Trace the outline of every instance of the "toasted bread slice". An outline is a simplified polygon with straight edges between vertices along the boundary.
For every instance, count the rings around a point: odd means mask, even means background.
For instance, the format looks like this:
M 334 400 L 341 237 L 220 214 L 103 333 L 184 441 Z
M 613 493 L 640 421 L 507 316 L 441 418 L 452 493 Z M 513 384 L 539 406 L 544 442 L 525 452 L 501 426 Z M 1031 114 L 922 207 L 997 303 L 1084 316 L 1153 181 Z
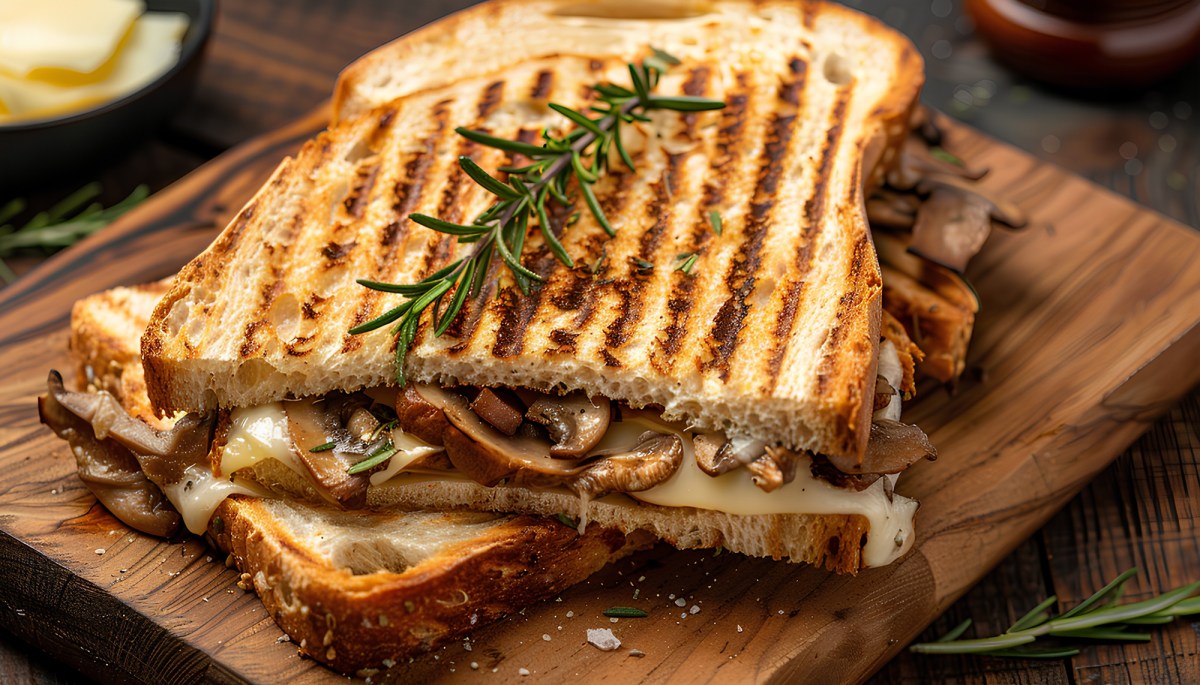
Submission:
M 550 256 L 535 230 L 527 240 L 527 255 L 548 283 L 522 298 L 506 272 L 498 272 L 444 337 L 422 326 L 407 358 L 407 377 L 417 381 L 578 390 L 663 409 L 665 417 L 831 455 L 861 456 L 869 433 L 879 329 L 881 282 L 863 210 L 863 183 L 893 158 L 921 82 L 921 60 L 907 40 L 866 17 L 831 4 L 732 0 L 703 3 L 704 11 L 646 19 L 680 3 L 606 3 L 603 17 L 576 16 L 577 3 L 564 1 L 489 3 L 393 44 L 349 72 L 339 93 L 346 118 L 288 160 L 206 252 L 187 266 L 160 305 L 142 342 L 149 393 L 159 411 L 208 410 L 394 383 L 393 342 L 386 329 L 354 337 L 347 331 L 401 302 L 357 285 L 355 278 L 411 284 L 468 249 L 406 219 L 413 211 L 469 223 L 492 199 L 457 168 L 457 156 L 468 153 L 489 170 L 507 163 L 503 154 L 470 143 L 453 133 L 461 125 L 509 138 L 563 126 L 565 119 L 546 107 L 548 100 L 586 109 L 593 82 L 628 82 L 626 63 L 644 57 L 652 44 L 683 60 L 661 81 L 659 93 L 713 96 L 729 104 L 724 111 L 686 115 L 663 113 L 642 129 L 627 127 L 638 173 L 615 170 L 594 186 L 618 235 L 610 241 L 588 213 L 567 229 L 567 215 L 550 220 L 577 266 L 569 269 Z M 453 62 L 448 78 L 419 78 L 399 99 L 366 111 L 365 102 L 395 94 L 372 79 L 411 48 L 413 69 L 429 74 Z M 690 275 L 675 269 L 678 254 L 699 254 Z M 707 217 L 719 212 L 725 231 L 715 237 Z M 405 83 L 407 65 L 389 83 Z
M 209 540 L 233 556 L 246 590 L 256 591 L 275 620 L 305 654 L 347 673 L 376 668 L 451 641 L 503 616 L 550 597 L 590 575 L 608 563 L 652 543 L 653 539 L 647 532 L 629 536 L 594 526 L 583 535 L 554 519 L 467 512 L 429 513 L 344 512 L 306 502 L 237 497 L 224 500 L 209 524 Z M 89 389 L 113 392 L 129 412 L 144 419 L 149 417 L 138 352 L 138 338 L 169 280 L 147 285 L 115 288 L 79 301 L 72 310 L 71 355 Z M 159 428 L 171 425 L 170 419 L 158 421 Z
M 147 397 L 143 369 L 140 359 L 140 337 L 156 304 L 170 287 L 171 278 L 153 283 L 111 289 L 76 302 L 72 310 L 69 344 L 79 389 L 93 391 L 105 390 L 114 395 L 131 415 L 161 429 L 169 427 L 173 421 L 156 416 Z
M 282 500 L 269 500 L 236 496 L 224 501 L 211 521 L 209 534 L 219 547 L 232 555 L 246 589 L 256 591 L 270 614 L 305 654 L 347 674 L 377 668 L 446 643 L 518 610 L 551 597 L 588 576 L 612 560 L 651 542 L 649 534 L 627 537 L 614 530 L 591 529 L 584 536 L 556 520 L 469 512 L 427 513 L 345 512 Z

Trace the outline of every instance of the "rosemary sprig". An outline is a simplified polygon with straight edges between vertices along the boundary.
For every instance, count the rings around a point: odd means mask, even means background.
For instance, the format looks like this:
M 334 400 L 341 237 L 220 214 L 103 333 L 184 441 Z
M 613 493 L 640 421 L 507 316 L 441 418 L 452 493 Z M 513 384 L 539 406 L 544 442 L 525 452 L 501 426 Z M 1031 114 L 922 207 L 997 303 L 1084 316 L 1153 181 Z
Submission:
M 982 638 L 959 639 L 971 625 L 970 618 L 961 623 L 936 641 L 911 645 L 909 651 L 930 654 L 978 654 L 991 656 L 1029 658 L 1063 658 L 1078 654 L 1080 650 L 1076 644 L 1080 640 L 1147 641 L 1151 638 L 1148 633 L 1137 630 L 1136 626 L 1170 623 L 1177 616 L 1200 614 L 1200 597 L 1193 597 L 1200 589 L 1198 581 L 1147 600 L 1123 605 L 1117 604 L 1127 581 L 1137 574 L 1137 568 L 1132 568 L 1124 572 L 1103 588 L 1067 612 L 1051 618 L 1048 610 L 1058 601 L 1054 595 L 1037 605 L 1000 635 Z M 1042 638 L 1058 638 L 1057 644 L 1046 646 L 1033 644 Z
M 653 110 L 692 112 L 724 108 L 723 101 L 689 96 L 660 96 L 652 94 L 663 73 L 680 60 L 655 48 L 640 64 L 628 64 L 632 88 L 606 83 L 593 86 L 598 101 L 590 107 L 591 115 L 556 103 L 548 105 L 575 126 L 558 136 L 542 130 L 543 145 L 504 139 L 482 132 L 459 127 L 456 133 L 476 143 L 528 158 L 530 164 L 501 167 L 505 180 L 492 176 L 469 157 L 459 157 L 460 169 L 497 199 L 470 224 L 459 224 L 416 212 L 408 217 L 422 227 L 455 236 L 459 243 L 475 245 L 467 255 L 414 284 L 389 284 L 359 279 L 363 287 L 404 296 L 405 301 L 378 317 L 350 330 L 355 335 L 394 324 L 391 331 L 396 340 L 396 379 L 404 385 L 403 363 L 424 312 L 432 306 L 434 335 L 441 336 L 459 314 L 468 297 L 480 296 L 492 260 L 498 258 L 511 272 L 517 286 L 525 293 L 545 278 L 522 264 L 521 257 L 526 236 L 535 223 L 548 249 L 567 267 L 574 267 L 574 262 L 554 233 L 549 220 L 548 202 L 553 201 L 566 208 L 574 205 L 569 183 L 572 178 L 590 213 L 608 235 L 616 235 L 592 187 L 607 170 L 610 152 L 615 151 L 624 165 L 635 172 L 633 160 L 621 141 L 620 126 L 650 119 L 645 114 Z
M 69 246 L 107 225 L 145 199 L 149 195 L 147 186 L 140 185 L 124 200 L 106 209 L 93 201 L 101 191 L 100 183 L 91 183 L 79 189 L 46 211 L 38 213 L 20 227 L 7 223 L 26 209 L 26 202 L 21 199 L 13 199 L 0 208 L 0 278 L 9 284 L 16 278 L 15 274 L 2 259 L 26 251 L 51 251 Z

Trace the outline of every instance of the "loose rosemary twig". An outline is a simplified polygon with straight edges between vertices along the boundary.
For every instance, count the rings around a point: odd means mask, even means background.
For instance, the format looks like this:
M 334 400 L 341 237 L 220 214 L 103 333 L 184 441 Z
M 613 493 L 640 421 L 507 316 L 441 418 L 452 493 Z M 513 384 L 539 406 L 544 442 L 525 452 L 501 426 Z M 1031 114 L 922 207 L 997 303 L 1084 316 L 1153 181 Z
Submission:
M 106 209 L 92 201 L 100 194 L 100 183 L 91 183 L 78 190 L 46 211 L 38 213 L 23 226 L 15 227 L 7 222 L 25 210 L 25 200 L 13 199 L 0 208 L 0 278 L 9 284 L 17 277 L 2 259 L 20 252 L 37 250 L 51 251 L 69 246 L 105 226 L 144 200 L 149 194 L 146 186 L 139 186 L 123 201 Z
M 350 334 L 360 334 L 395 323 L 397 382 L 404 385 L 403 362 L 425 310 L 433 306 L 434 335 L 441 336 L 460 312 L 468 297 L 480 295 L 492 258 L 499 257 L 523 292 L 528 293 L 532 285 L 545 279 L 521 263 L 521 255 L 531 223 L 535 221 L 548 248 L 568 268 L 575 264 L 551 228 L 547 205 L 550 199 L 565 207 L 573 207 L 573 198 L 568 195 L 568 182 L 573 178 L 591 214 L 608 235 L 616 235 L 591 187 L 608 169 L 609 152 L 614 149 L 630 171 L 635 171 L 633 160 L 621 142 L 620 126 L 638 121 L 650 121 L 645 113 L 656 109 L 691 112 L 724 108 L 723 101 L 689 96 L 659 96 L 651 94 L 662 74 L 679 60 L 655 49 L 640 65 L 629 64 L 633 90 L 613 84 L 594 85 L 599 101 L 590 108 L 595 117 L 553 102 L 549 106 L 576 126 L 557 138 L 543 129 L 543 145 L 503 139 L 480 131 L 458 128 L 457 133 L 474 142 L 528 158 L 530 165 L 500 167 L 507 181 L 498 180 L 465 155 L 459 158 L 460 169 L 498 199 L 470 224 L 457 224 L 417 212 L 408 218 L 422 226 L 457 237 L 458 242 L 475 244 L 468 254 L 414 284 L 392 284 L 360 279 L 357 283 L 375 290 L 403 295 L 406 300 L 377 318 L 351 329 Z
M 910 645 L 909 651 L 930 654 L 978 654 L 991 656 L 1029 658 L 1062 658 L 1077 655 L 1081 649 L 1069 643 L 1081 640 L 1147 641 L 1151 638 L 1148 633 L 1137 630 L 1137 626 L 1171 623 L 1178 616 L 1200 614 L 1200 597 L 1193 597 L 1200 589 L 1199 581 L 1147 600 L 1123 605 L 1117 604 L 1126 582 L 1138 573 L 1134 567 L 1123 573 L 1099 591 L 1072 609 L 1052 618 L 1047 611 L 1058 599 L 1053 596 L 1040 603 L 1000 635 L 985 638 L 959 639 L 971 624 L 969 618 L 934 642 Z M 1034 647 L 1033 643 L 1043 638 L 1060 638 L 1058 645 Z

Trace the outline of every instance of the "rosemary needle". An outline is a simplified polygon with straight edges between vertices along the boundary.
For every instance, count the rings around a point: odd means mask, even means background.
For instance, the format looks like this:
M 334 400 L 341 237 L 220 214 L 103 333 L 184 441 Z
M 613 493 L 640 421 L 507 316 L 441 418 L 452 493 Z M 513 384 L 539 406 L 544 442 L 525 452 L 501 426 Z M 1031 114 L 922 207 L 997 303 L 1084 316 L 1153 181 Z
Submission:
M 25 200 L 15 199 L 0 207 L 0 279 L 10 283 L 16 278 L 15 274 L 2 259 L 23 252 L 38 251 L 47 252 L 67 247 L 102 228 L 144 200 L 149 194 L 146 186 L 137 186 L 127 198 L 107 209 L 94 202 L 100 191 L 100 183 L 91 183 L 79 189 L 46 211 L 38 213 L 19 228 L 8 223 L 26 208 Z
M 549 224 L 547 204 L 552 201 L 569 208 L 573 206 L 567 183 L 573 178 L 586 206 L 598 224 L 610 237 L 616 233 L 592 187 L 607 170 L 610 154 L 614 149 L 622 163 L 633 170 L 633 161 L 621 142 L 620 126 L 649 119 L 645 113 L 655 109 L 692 112 L 724 108 L 723 101 L 689 96 L 661 96 L 652 94 L 663 73 L 680 60 L 654 48 L 641 64 L 628 64 L 632 88 L 606 83 L 592 86 L 598 100 L 589 109 L 595 116 L 553 102 L 549 106 L 575 127 L 557 137 L 543 130 L 543 145 L 505 139 L 461 127 L 456 133 L 478 144 L 529 158 L 530 164 L 499 168 L 508 178 L 503 182 L 465 155 L 458 160 L 462 171 L 496 198 L 493 204 L 469 224 L 458 224 L 424 214 L 413 214 L 408 218 L 428 229 L 455 236 L 458 242 L 475 245 L 469 254 L 414 284 L 389 284 L 358 280 L 363 287 L 402 295 L 406 300 L 380 316 L 350 330 L 355 335 L 393 324 L 397 382 L 405 385 L 403 363 L 424 312 L 432 306 L 435 336 L 446 332 L 470 296 L 479 297 L 492 259 L 499 259 L 512 274 L 516 285 L 525 293 L 545 278 L 524 265 L 521 260 L 525 237 L 532 223 L 536 223 L 547 247 L 564 266 L 575 265 Z
M 1080 649 L 1074 644 L 1077 640 L 1149 641 L 1150 634 L 1137 630 L 1135 626 L 1169 623 L 1177 616 L 1200 614 L 1200 597 L 1193 597 L 1200 589 L 1199 581 L 1144 601 L 1121 605 L 1117 604 L 1125 583 L 1137 573 L 1137 568 L 1126 571 L 1076 607 L 1054 618 L 1047 612 L 1058 600 L 1052 596 L 1037 605 L 1000 635 L 981 638 L 960 639 L 972 623 L 968 619 L 934 642 L 912 644 L 909 651 L 930 654 L 975 654 L 1004 657 L 1035 658 L 1061 658 L 1078 654 Z M 1033 645 L 1036 641 L 1047 638 L 1069 644 Z

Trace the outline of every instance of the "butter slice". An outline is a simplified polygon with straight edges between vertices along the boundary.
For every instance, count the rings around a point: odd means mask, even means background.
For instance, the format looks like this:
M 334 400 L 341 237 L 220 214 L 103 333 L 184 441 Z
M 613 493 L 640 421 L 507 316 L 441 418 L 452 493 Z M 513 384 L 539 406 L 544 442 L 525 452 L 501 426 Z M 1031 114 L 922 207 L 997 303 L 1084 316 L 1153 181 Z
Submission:
M 104 65 L 103 78 L 95 81 L 77 81 L 67 78 L 20 78 L 0 72 L 0 112 L 7 111 L 7 115 L 0 114 L 0 122 L 50 116 L 81 109 L 120 97 L 141 88 L 170 69 L 179 59 L 180 45 L 188 25 L 188 16 L 181 13 L 155 13 L 147 13 L 137 19 L 111 62 Z M 35 73 L 50 73 L 45 67 L 39 67 Z
M 97 70 L 112 56 L 138 16 L 144 12 L 144 4 L 139 0 L 0 0 L 0 68 L 15 77 L 22 78 L 39 68 L 58 68 L 86 74 Z

